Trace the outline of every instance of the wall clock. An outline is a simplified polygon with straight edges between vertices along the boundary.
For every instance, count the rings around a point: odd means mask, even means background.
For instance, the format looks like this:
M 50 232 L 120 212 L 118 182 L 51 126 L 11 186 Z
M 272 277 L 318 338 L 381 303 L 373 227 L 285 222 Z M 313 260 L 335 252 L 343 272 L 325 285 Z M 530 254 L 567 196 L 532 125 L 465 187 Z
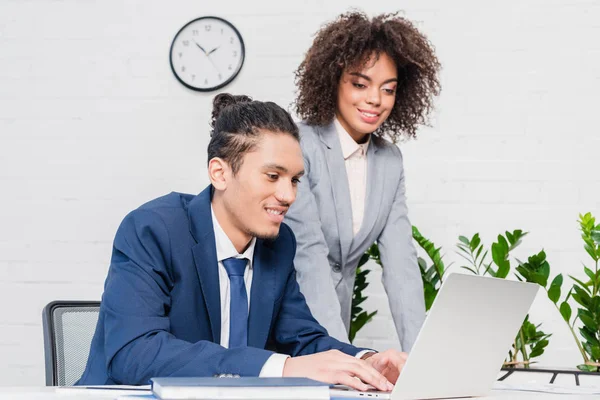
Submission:
M 205 92 L 217 90 L 229 84 L 238 74 L 243 66 L 245 55 L 245 49 L 243 40 L 238 30 L 229 22 L 222 18 L 211 16 L 204 16 L 191 21 L 182 27 L 175 36 L 171 45 L 170 54 L 170 60 L 171 68 L 176 78 L 185 86 L 193 90 Z

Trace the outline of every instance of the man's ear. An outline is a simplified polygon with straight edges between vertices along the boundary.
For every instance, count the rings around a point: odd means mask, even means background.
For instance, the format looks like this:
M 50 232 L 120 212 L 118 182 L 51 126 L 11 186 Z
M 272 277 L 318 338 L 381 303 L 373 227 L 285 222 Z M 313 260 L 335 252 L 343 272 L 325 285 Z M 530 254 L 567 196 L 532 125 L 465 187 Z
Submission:
M 216 190 L 224 190 L 227 188 L 227 184 L 231 175 L 231 170 L 229 164 L 224 160 L 218 157 L 210 159 L 208 166 L 208 172 L 211 183 Z

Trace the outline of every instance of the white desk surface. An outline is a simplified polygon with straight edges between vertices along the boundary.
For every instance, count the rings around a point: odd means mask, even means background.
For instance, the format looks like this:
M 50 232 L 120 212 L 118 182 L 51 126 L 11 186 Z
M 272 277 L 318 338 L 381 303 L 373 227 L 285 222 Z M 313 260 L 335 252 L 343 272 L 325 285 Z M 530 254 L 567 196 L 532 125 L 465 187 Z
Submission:
M 117 393 L 113 390 L 76 390 L 68 391 L 54 387 L 0 387 L 0 399 L 3 400 L 13 399 L 18 400 L 49 400 L 54 399 L 67 400 L 113 400 L 123 393 L 123 390 Z M 596 400 L 600 399 L 600 395 L 561 395 L 545 393 L 498 390 L 494 390 L 488 396 L 479 399 L 502 399 L 525 400 L 548 398 L 554 399 L 575 400 Z M 128 394 L 137 394 L 130 390 Z

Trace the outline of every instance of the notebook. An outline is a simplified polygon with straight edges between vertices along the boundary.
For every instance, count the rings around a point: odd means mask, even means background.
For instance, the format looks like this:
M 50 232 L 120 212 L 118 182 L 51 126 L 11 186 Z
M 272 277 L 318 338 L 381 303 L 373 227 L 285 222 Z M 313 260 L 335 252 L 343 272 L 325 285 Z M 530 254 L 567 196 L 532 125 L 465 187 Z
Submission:
M 277 399 L 296 400 L 329 400 L 329 384 L 305 378 L 260 378 L 256 377 L 224 378 L 164 377 L 164 378 L 151 378 L 153 393 L 162 400 L 206 399 L 228 399 L 232 400 L 243 399 L 252 399 L 273 400 Z

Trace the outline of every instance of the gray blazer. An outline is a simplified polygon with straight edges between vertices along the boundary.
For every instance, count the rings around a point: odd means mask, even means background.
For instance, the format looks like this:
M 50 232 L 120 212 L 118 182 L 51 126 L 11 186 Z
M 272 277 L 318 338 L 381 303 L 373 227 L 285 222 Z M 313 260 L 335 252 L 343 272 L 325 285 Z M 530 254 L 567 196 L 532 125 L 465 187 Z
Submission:
M 298 187 L 297 197 L 287 214 L 285 221 L 294 231 L 297 241 L 297 250 L 294 262 L 300 287 L 314 316 L 327 330 L 331 336 L 347 342 L 356 269 L 360 258 L 374 242 L 378 242 L 383 268 L 382 281 L 388 296 L 391 311 L 403 351 L 410 351 L 425 317 L 423 286 L 412 238 L 412 229 L 407 214 L 402 156 L 398 147 L 374 135 L 367 151 L 367 191 L 364 218 L 359 232 L 353 238 L 351 204 L 347 174 L 338 135 L 333 123 L 325 127 L 310 126 L 300 122 L 301 143 L 306 172 Z

